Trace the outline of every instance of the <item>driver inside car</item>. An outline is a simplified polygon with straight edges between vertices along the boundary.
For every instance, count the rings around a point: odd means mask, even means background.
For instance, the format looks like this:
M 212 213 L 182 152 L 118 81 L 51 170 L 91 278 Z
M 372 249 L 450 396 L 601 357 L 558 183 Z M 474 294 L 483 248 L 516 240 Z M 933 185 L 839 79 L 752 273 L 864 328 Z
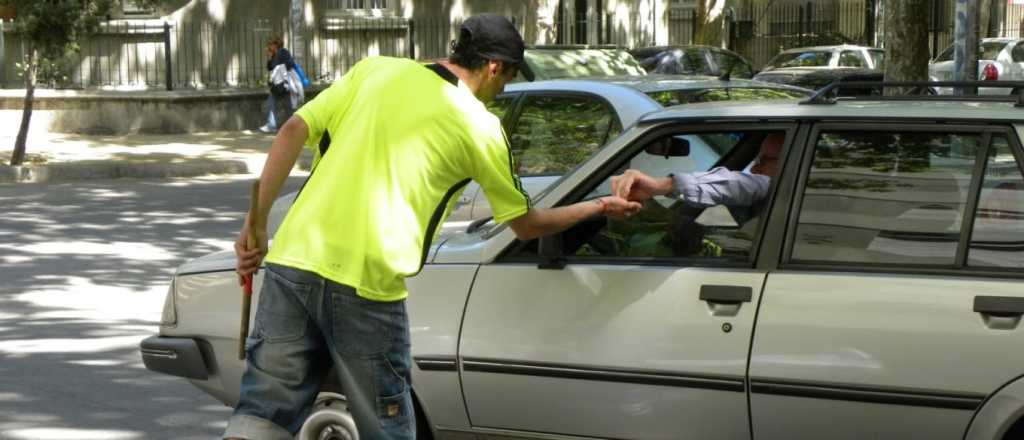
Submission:
M 779 156 L 785 140 L 785 132 L 770 132 L 762 139 L 757 155 L 748 171 L 733 170 L 720 166 L 708 171 L 670 174 L 664 177 L 653 177 L 635 169 L 629 169 L 611 179 L 611 193 L 632 201 L 645 202 L 656 196 L 665 196 L 678 200 L 688 207 L 702 210 L 719 205 L 727 208 L 739 225 L 747 224 L 760 213 L 769 191 L 771 180 L 777 172 Z M 666 208 L 657 204 L 645 203 L 645 208 L 633 221 L 643 221 L 645 217 L 669 217 L 671 221 L 648 224 L 648 227 L 667 229 L 668 234 L 662 242 L 667 242 L 673 255 L 721 256 L 722 248 L 712 241 L 704 238 L 706 227 L 696 222 L 692 216 L 679 215 L 680 209 Z

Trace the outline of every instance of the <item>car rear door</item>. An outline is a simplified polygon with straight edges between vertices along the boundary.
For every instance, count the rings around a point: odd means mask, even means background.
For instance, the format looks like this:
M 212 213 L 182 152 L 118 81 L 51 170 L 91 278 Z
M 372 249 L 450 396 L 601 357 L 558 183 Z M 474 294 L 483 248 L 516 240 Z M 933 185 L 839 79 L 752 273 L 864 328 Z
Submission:
M 759 310 L 749 373 L 754 439 L 961 439 L 975 411 L 988 395 L 1024 373 L 1024 340 L 1020 320 L 1024 307 L 1024 185 L 1018 136 L 1011 128 L 991 125 L 820 124 L 812 131 L 798 182 L 780 191 L 795 194 L 780 268 L 768 275 Z
M 618 222 L 597 217 L 557 236 L 571 253 L 554 259 L 543 250 L 547 245 L 533 241 L 510 249 L 495 262 L 482 265 L 474 281 L 463 324 L 460 343 L 460 365 L 468 414 L 475 431 L 519 438 L 565 435 L 599 438 L 674 439 L 683 438 L 718 439 L 749 438 L 750 432 L 744 377 L 756 305 L 766 273 L 753 267 L 759 222 L 751 219 L 749 231 L 728 217 L 716 219 L 710 208 L 688 223 L 672 226 L 679 235 L 692 232 L 694 251 L 665 253 L 668 224 L 683 208 L 666 199 L 649 203 L 633 220 Z M 680 172 L 703 170 L 714 163 L 694 157 L 663 157 L 639 151 L 649 139 L 643 137 L 631 147 L 627 163 L 612 161 L 563 199 L 566 204 L 608 193 L 608 177 L 628 166 L 652 174 L 670 168 Z M 717 128 L 712 124 L 657 133 L 658 139 L 675 136 L 688 139 L 690 151 L 712 151 L 743 136 L 736 130 L 772 128 L 771 123 Z M 736 157 L 729 153 L 722 161 Z

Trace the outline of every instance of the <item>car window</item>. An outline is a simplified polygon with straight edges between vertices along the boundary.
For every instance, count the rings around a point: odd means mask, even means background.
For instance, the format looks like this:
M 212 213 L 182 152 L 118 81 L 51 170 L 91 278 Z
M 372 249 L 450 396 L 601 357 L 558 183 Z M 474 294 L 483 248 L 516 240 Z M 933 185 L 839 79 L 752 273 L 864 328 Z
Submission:
M 723 74 L 730 71 L 730 76 L 734 78 L 751 78 L 753 74 L 752 70 L 748 63 L 739 56 L 726 52 L 718 50 L 712 50 L 710 53 L 715 63 L 718 67 L 717 74 Z
M 510 133 L 510 144 L 517 173 L 521 176 L 563 174 L 572 169 L 589 157 L 622 129 L 618 119 L 604 102 L 593 96 L 528 96 Z
M 980 44 L 979 47 L 978 56 L 980 60 L 994 60 L 1007 43 L 1003 42 L 986 42 Z M 935 60 L 936 62 L 949 61 L 954 61 L 955 46 L 948 46 Z
M 767 67 L 774 68 L 801 67 L 828 67 L 832 56 L 832 51 L 809 51 L 805 52 L 783 53 L 778 55 L 769 62 Z
M 1024 44 L 1018 44 L 1014 46 L 1014 47 L 1011 53 L 1013 62 L 1024 62 Z
M 686 90 L 668 90 L 647 92 L 646 94 L 663 106 L 669 106 L 694 103 L 739 100 L 750 101 L 777 99 L 796 99 L 808 97 L 811 93 L 795 89 L 781 89 L 758 87 L 745 88 L 741 87 L 694 89 Z
M 674 49 L 661 52 L 647 59 L 642 62 L 650 73 L 665 74 L 672 74 L 693 75 L 697 74 L 712 75 L 712 70 L 704 54 L 701 50 L 694 48 L 688 48 L 686 49 Z
M 866 61 L 858 51 L 847 50 L 841 52 L 839 60 L 839 66 L 844 67 L 866 67 Z
M 868 52 L 874 66 L 874 69 L 884 70 L 885 66 L 885 52 L 881 50 L 869 50 Z
M 985 267 L 1024 268 L 1024 181 L 1020 167 L 1011 151 L 1006 136 L 994 136 L 987 162 L 972 232 L 968 260 L 968 266 Z
M 979 48 L 978 58 L 981 60 L 995 60 L 1007 43 L 1003 42 L 985 42 L 980 44 L 980 50 Z
M 810 172 L 806 181 L 792 252 L 792 260 L 808 262 L 932 265 L 954 265 L 963 215 L 967 201 L 976 154 L 980 141 L 980 134 L 874 131 L 824 131 L 817 137 Z
M 489 111 L 503 121 L 511 106 L 515 100 L 515 96 L 508 95 L 504 96 L 499 96 L 486 105 Z
M 731 131 L 688 133 L 684 132 L 667 134 L 646 142 L 622 169 L 616 170 L 587 195 L 586 199 L 608 195 L 611 190 L 611 178 L 628 168 L 659 178 L 673 174 L 692 182 L 693 189 L 678 197 L 656 197 L 646 201 L 638 214 L 628 219 L 600 219 L 598 223 L 568 231 L 566 238 L 571 254 L 581 258 L 625 258 L 680 257 L 706 259 L 718 261 L 749 261 L 761 213 L 765 205 L 775 162 L 785 136 L 783 131 Z M 772 162 L 771 171 L 743 171 L 756 156 L 763 163 Z M 768 133 L 774 133 L 778 142 L 770 154 L 760 152 L 762 142 L 769 142 Z M 712 168 L 721 158 L 721 151 L 738 159 L 728 167 Z M 670 150 L 672 146 L 683 147 L 687 155 L 660 154 Z

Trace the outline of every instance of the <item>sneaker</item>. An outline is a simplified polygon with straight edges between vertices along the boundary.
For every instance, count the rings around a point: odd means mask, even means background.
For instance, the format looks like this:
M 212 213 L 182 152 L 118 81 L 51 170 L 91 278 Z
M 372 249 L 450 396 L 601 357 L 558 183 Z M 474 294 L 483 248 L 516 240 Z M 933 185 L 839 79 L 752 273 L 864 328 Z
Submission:
M 265 125 L 258 128 L 259 131 L 263 133 L 276 133 L 276 129 L 269 126 L 269 125 Z

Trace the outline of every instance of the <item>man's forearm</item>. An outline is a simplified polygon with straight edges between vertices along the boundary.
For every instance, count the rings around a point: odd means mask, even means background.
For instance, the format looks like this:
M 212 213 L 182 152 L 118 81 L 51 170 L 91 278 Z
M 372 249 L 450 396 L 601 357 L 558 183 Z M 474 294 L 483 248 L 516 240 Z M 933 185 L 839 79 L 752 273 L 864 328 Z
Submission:
M 275 137 L 269 152 L 260 178 L 259 217 L 255 220 L 260 225 L 265 225 L 272 203 L 276 198 L 284 181 L 290 173 L 308 135 L 308 129 L 305 123 L 301 118 L 292 116 L 281 128 Z
M 571 205 L 547 209 L 537 208 L 531 209 L 524 215 L 511 221 L 511 225 L 520 240 L 529 240 L 542 236 L 560 232 L 588 218 L 601 214 L 604 210 L 603 202 L 596 199 L 576 203 Z

